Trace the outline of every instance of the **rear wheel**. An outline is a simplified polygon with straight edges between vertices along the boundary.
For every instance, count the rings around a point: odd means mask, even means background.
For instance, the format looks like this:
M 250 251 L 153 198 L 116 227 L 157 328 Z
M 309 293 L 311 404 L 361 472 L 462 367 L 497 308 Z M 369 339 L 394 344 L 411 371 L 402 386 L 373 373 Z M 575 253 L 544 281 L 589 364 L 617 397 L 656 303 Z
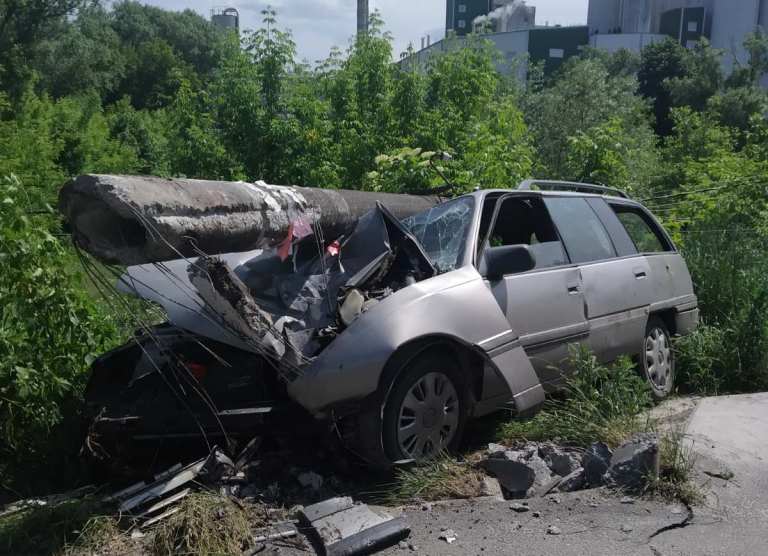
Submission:
M 657 400 L 665 399 L 673 390 L 674 386 L 675 370 L 674 354 L 671 343 L 671 337 L 667 327 L 659 317 L 652 316 L 647 323 L 642 352 L 640 356 L 640 367 L 643 374 L 650 386 L 653 397 Z
M 467 417 L 470 400 L 467 381 L 462 375 L 458 366 L 452 359 L 437 351 L 431 349 L 407 365 L 395 381 L 387 398 L 383 413 L 382 432 L 383 448 L 388 459 L 393 462 L 407 459 L 422 460 L 431 458 L 445 451 L 454 451 L 460 443 Z

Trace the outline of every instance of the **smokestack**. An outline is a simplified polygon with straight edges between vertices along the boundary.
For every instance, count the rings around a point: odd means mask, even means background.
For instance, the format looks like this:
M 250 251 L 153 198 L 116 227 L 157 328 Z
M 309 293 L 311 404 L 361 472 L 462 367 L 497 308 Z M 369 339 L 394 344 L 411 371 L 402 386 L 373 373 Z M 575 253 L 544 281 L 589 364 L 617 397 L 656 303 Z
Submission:
M 362 34 L 366 34 L 368 32 L 369 14 L 369 4 L 368 0 L 357 0 L 357 31 L 358 35 Z

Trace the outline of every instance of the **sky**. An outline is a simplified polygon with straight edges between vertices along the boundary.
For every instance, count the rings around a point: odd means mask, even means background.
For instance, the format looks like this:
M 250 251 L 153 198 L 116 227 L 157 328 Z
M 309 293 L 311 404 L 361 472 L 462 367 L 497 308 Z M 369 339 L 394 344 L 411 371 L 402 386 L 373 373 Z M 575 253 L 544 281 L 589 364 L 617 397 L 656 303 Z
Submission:
M 230 0 L 170 0 L 140 0 L 146 3 L 172 10 L 192 9 L 208 17 L 213 6 L 238 8 L 241 19 L 241 29 L 257 28 L 262 18 L 260 12 L 269 4 L 277 10 L 280 27 L 291 29 L 296 43 L 299 58 L 312 62 L 323 59 L 327 56 L 332 46 L 346 48 L 356 29 L 356 0 Z M 394 54 L 404 51 L 410 42 L 419 49 L 421 37 L 430 34 L 433 43 L 444 36 L 446 0 L 369 0 L 371 10 L 378 9 L 384 19 L 385 27 L 394 37 Z M 588 0 L 528 0 L 527 4 L 537 7 L 537 24 L 563 25 L 586 24 Z

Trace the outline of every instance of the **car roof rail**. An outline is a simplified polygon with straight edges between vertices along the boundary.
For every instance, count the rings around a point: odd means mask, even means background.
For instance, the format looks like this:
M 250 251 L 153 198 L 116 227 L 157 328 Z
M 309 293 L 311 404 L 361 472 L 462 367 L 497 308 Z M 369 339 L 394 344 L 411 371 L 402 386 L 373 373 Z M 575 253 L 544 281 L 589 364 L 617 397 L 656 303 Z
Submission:
M 606 195 L 606 194 L 629 199 L 627 194 L 621 190 L 601 185 L 590 184 L 577 182 L 550 180 L 527 179 L 523 181 L 518 185 L 517 190 L 534 190 L 534 185 L 543 190 L 564 191 L 571 191 L 591 193 Z

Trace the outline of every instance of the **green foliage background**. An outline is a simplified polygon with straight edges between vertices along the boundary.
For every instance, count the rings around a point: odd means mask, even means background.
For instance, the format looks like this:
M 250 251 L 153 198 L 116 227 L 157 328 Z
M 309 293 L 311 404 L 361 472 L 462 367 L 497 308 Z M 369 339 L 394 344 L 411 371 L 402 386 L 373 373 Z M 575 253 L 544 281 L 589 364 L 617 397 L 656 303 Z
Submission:
M 707 327 L 680 345 L 681 387 L 705 392 L 742 391 L 768 387 L 768 326 L 763 316 L 768 308 L 767 198 L 768 126 L 765 120 L 767 94 L 757 83 L 768 68 L 768 39 L 760 32 L 746 38 L 749 60 L 725 76 L 720 65 L 723 54 L 704 43 L 689 51 L 672 41 L 650 45 L 639 56 L 625 51 L 612 54 L 586 49 L 549 77 L 533 65 L 524 85 L 496 71 L 500 56 L 482 36 L 471 36 L 463 45 L 449 40 L 443 53 L 420 65 L 410 51 L 397 63 L 382 21 L 374 14 L 370 33 L 352 40 L 346 50 L 334 49 L 325 60 L 312 64 L 297 60 L 294 42 L 271 8 L 264 11 L 263 27 L 238 37 L 218 30 L 192 11 L 172 12 L 126 0 L 106 6 L 85 0 L 0 0 L 0 178 L 0 282 L 0 418 L 5 442 L 0 446 L 0 484 L 20 489 L 19 470 L 31 473 L 77 452 L 77 411 L 86 369 L 93 356 L 120 342 L 120 331 L 96 296 L 91 295 L 52 208 L 59 187 L 71 176 L 87 172 L 134 173 L 205 178 L 264 180 L 274 183 L 390 191 L 419 191 L 444 185 L 441 173 L 459 190 L 513 186 L 526 177 L 586 180 L 622 188 L 647 203 L 674 235 L 692 270 Z

